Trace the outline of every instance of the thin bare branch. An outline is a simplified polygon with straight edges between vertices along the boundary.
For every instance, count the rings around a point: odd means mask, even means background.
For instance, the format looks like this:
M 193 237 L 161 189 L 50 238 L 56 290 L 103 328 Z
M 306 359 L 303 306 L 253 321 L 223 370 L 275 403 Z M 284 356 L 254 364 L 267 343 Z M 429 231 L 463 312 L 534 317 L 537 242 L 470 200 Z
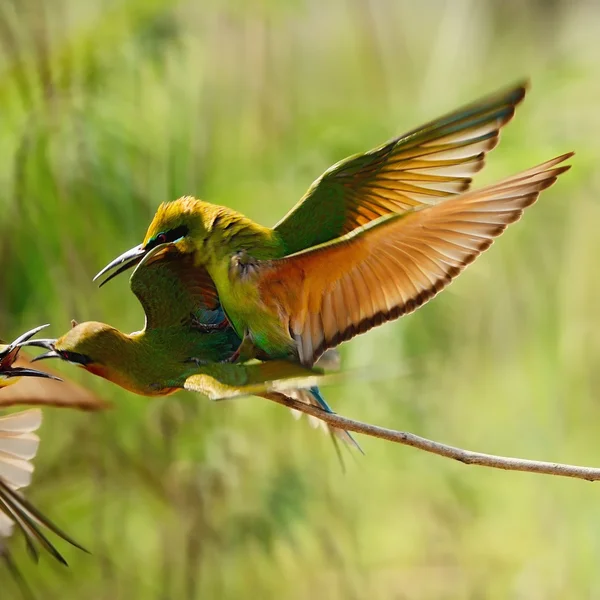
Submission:
M 590 481 L 600 481 L 600 468 L 587 467 L 565 464 L 499 456 L 466 450 L 441 443 L 407 432 L 389 429 L 365 423 L 344 417 L 334 413 L 328 413 L 317 407 L 293 400 L 274 393 L 269 399 L 280 404 L 316 417 L 335 427 L 409 446 L 434 454 L 462 462 L 466 464 L 513 471 L 518 471 L 574 478 Z

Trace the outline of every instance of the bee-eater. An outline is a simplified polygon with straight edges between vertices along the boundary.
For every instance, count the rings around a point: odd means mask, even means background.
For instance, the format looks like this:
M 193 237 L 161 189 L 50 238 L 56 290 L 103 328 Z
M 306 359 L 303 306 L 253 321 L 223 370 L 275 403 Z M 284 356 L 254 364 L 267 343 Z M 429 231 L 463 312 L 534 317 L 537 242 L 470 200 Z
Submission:
M 219 299 L 230 323 L 247 346 L 258 349 L 257 356 L 298 361 L 310 367 L 325 350 L 383 323 L 415 310 L 441 291 L 512 223 L 520 218 L 524 209 L 535 202 L 540 192 L 553 184 L 570 167 L 560 164 L 573 154 L 568 153 L 486 188 L 456 195 L 440 203 L 382 216 L 337 239 L 280 259 L 260 259 L 252 253 L 251 237 L 255 228 L 248 220 L 228 221 L 206 211 L 180 212 L 172 223 L 175 233 L 170 235 L 171 245 L 200 266 L 199 272 L 207 272 L 216 285 Z M 170 208 L 159 210 L 149 233 L 164 228 L 162 221 L 174 217 Z
M 87 551 L 42 514 L 17 491 L 30 485 L 33 468 L 31 461 L 37 453 L 40 438 L 34 433 L 42 423 L 42 410 L 32 409 L 0 417 L 0 555 L 3 550 L 3 540 L 11 535 L 15 525 L 20 529 L 25 538 L 29 552 L 37 562 L 38 556 L 36 541 L 57 560 L 66 565 L 66 561 L 46 536 L 41 528 L 46 528 L 79 549 Z
M 214 251 L 213 246 L 219 246 L 228 253 L 245 250 L 256 259 L 277 259 L 337 238 L 386 214 L 398 213 L 433 204 L 466 190 L 471 185 L 471 177 L 483 167 L 486 154 L 498 144 L 500 129 L 513 118 L 516 107 L 524 98 L 529 83 L 522 82 L 512 87 L 474 102 L 400 136 L 377 148 L 345 159 L 332 166 L 312 184 L 304 196 L 274 228 L 263 227 L 230 209 L 187 197 L 160 206 L 142 244 L 122 254 L 98 273 L 94 279 L 119 266 L 101 285 L 139 262 L 144 255 L 159 244 L 184 240 L 186 251 L 204 254 Z M 209 234 L 212 240 L 208 247 L 204 247 Z M 197 266 L 206 262 L 205 258 L 197 261 Z
M 214 219 L 205 213 L 178 215 L 195 229 L 170 243 L 206 270 L 216 285 L 220 301 L 229 321 L 240 337 L 271 358 L 288 358 L 310 367 L 323 351 L 385 322 L 412 311 L 429 300 L 445 287 L 504 231 L 508 224 L 518 220 L 526 207 L 534 203 L 541 191 L 553 184 L 558 176 L 570 167 L 559 164 L 573 154 L 565 154 L 491 186 L 454 196 L 439 204 L 420 207 L 408 212 L 385 215 L 335 240 L 280 259 L 260 260 L 244 246 L 250 227 L 238 221 L 230 230 L 230 237 L 225 244 L 223 236 L 228 230 L 226 224 L 214 229 Z
M 0 388 L 14 384 L 22 377 L 35 377 L 59 380 L 58 378 L 48 373 L 25 367 L 13 366 L 16 360 L 22 345 L 33 337 L 37 333 L 49 325 L 42 325 L 26 332 L 20 336 L 10 344 L 0 344 Z
M 137 266 L 130 280 L 131 289 L 142 304 L 146 317 L 145 329 L 128 335 L 107 324 L 92 322 L 77 324 L 59 339 L 31 340 L 26 345 L 46 347 L 49 351 L 33 359 L 57 358 L 75 364 L 132 392 L 148 396 L 166 395 L 182 389 L 200 392 L 214 400 L 250 395 L 266 396 L 280 394 L 330 410 L 316 386 L 318 382 L 326 379 L 321 370 L 308 368 L 286 361 L 274 361 L 250 364 L 234 364 L 226 362 L 240 345 L 240 339 L 231 327 L 216 328 L 209 333 L 198 332 L 193 323 L 221 322 L 223 318 L 221 308 L 212 309 L 216 299 L 206 292 L 206 281 L 199 277 L 191 255 L 182 255 L 176 247 L 168 244 L 156 248 Z M 357 446 L 347 432 L 335 430 L 337 436 Z

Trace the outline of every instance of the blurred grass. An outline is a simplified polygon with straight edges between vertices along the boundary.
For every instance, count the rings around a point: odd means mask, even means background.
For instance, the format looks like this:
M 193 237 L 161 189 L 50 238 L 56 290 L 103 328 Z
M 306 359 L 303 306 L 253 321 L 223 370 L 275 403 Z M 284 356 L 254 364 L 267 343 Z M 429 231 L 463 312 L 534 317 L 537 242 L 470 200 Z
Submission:
M 4 131 L 0 139 L 0 330 L 7 339 L 38 323 L 51 322 L 54 335 L 67 330 L 70 320 L 103 320 L 128 331 L 140 328 L 144 316 L 123 277 L 98 292 L 90 277 L 117 254 L 139 242 L 158 203 L 187 193 L 229 205 L 268 225 L 276 222 L 324 169 L 344 156 L 367 149 L 482 94 L 531 75 L 533 88 L 476 183 L 485 183 L 575 148 L 574 169 L 449 290 L 413 315 L 373 331 L 342 347 L 346 367 L 377 367 L 378 379 L 327 390 L 328 401 L 343 414 L 473 449 L 541 459 L 599 465 L 600 405 L 599 227 L 600 91 L 600 6 L 587 1 L 455 1 L 330 0 L 168 2 L 164 0 L 6 1 L 0 9 L 0 106 Z M 580 482 L 470 468 L 376 440 L 360 439 L 368 456 L 349 459 L 343 474 L 328 439 L 257 398 L 217 406 L 188 394 L 149 402 L 67 366 L 62 371 L 117 404 L 118 409 L 101 416 L 47 410 L 32 499 L 94 552 L 92 558 L 64 548 L 72 568 L 30 564 L 15 538 L 19 562 L 41 598 L 140 599 L 252 598 L 416 598 L 423 599 L 600 597 L 597 573 L 600 551 L 599 487 Z M 0 598 L 19 598 L 7 572 L 0 570 Z

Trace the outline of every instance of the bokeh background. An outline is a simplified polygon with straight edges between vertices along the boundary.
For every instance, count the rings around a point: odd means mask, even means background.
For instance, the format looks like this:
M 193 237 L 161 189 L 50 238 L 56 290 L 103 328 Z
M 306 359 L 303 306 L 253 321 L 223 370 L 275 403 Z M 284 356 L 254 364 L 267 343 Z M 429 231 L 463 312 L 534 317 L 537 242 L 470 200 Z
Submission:
M 113 257 L 139 242 L 159 202 L 188 194 L 230 206 L 265 224 L 275 224 L 326 167 L 527 75 L 533 87 L 475 184 L 484 184 L 574 148 L 573 168 L 451 288 L 416 313 L 366 334 L 341 347 L 345 367 L 367 368 L 371 378 L 325 390 L 328 400 L 341 414 L 485 452 L 600 466 L 600 36 L 600 4 L 594 1 L 374 0 L 203 0 L 4 0 L 0 6 L 0 334 L 8 339 L 41 322 L 50 322 L 52 336 L 68 330 L 70 319 L 106 321 L 129 332 L 143 327 L 143 314 L 124 276 L 98 291 L 91 277 Z M 71 566 L 65 570 L 45 557 L 38 566 L 29 561 L 17 536 L 10 545 L 31 587 L 44 599 L 398 599 L 519 599 L 600 598 L 600 486 L 583 482 L 470 467 L 379 440 L 360 438 L 366 457 L 346 453 L 343 471 L 329 439 L 280 407 L 255 398 L 217 405 L 186 392 L 163 400 L 142 399 L 66 364 L 59 371 L 116 405 L 101 415 L 47 409 L 31 499 L 94 553 L 90 557 L 59 543 Z M 0 599 L 21 598 L 7 571 L 0 565 Z

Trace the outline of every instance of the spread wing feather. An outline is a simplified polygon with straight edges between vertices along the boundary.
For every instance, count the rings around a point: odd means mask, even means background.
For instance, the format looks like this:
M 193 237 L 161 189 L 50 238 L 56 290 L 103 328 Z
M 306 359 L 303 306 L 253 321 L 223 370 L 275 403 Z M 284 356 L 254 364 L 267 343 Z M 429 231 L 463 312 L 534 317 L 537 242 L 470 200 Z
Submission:
M 146 256 L 135 269 L 130 280 L 131 289 L 140 302 L 146 315 L 146 328 L 151 329 L 181 325 L 189 320 L 191 314 L 195 314 L 198 320 L 204 323 L 221 322 L 225 317 L 219 302 L 216 288 L 211 278 L 203 267 L 194 266 L 194 255 L 181 253 L 174 245 L 165 245 L 156 249 Z
M 38 553 L 35 542 L 39 544 L 61 563 L 66 564 L 66 561 L 47 538 L 41 528 L 46 528 L 73 545 L 83 550 L 82 547 L 42 514 L 29 502 L 14 490 L 30 485 L 33 466 L 30 461 L 35 457 L 40 440 L 34 432 L 41 426 L 42 414 L 41 409 L 32 409 L 0 417 L 0 539 L 10 536 L 15 524 L 23 534 L 30 552 L 37 561 Z
M 262 301 L 275 313 L 288 315 L 290 336 L 295 339 L 300 362 L 311 366 L 323 351 L 387 321 L 412 311 L 432 298 L 443 289 L 502 233 L 507 225 L 518 220 L 525 208 L 535 202 L 540 192 L 553 184 L 558 176 L 570 167 L 559 164 L 572 155 L 566 154 L 489 187 L 456 196 L 442 203 L 403 214 L 388 215 L 335 241 L 278 260 L 259 263 L 258 285 Z
M 419 206 L 435 204 L 444 198 L 465 191 L 470 185 L 472 176 L 483 167 L 485 155 L 497 145 L 501 128 L 512 119 L 516 107 L 524 98 L 527 88 L 526 81 L 512 87 L 481 99 L 422 126 L 366 153 L 350 157 L 336 164 L 317 179 L 296 206 L 275 226 L 275 230 L 282 238 L 288 254 L 334 239 L 389 213 L 401 213 Z

